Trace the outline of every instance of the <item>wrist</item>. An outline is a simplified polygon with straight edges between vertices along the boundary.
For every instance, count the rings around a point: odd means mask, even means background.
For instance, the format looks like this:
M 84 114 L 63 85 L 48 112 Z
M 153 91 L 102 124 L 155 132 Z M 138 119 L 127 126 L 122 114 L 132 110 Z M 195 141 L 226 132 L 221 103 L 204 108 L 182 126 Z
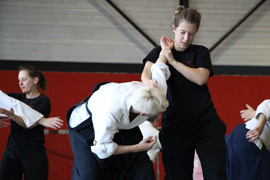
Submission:
M 9 116 L 10 119 L 14 119 L 16 116 L 14 113 L 13 116 Z

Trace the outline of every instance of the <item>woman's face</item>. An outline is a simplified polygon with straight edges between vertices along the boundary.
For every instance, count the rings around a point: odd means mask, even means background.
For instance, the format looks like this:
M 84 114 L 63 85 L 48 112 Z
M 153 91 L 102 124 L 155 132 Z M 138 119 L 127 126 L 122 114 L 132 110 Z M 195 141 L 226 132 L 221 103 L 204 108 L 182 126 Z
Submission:
M 195 37 L 197 28 L 196 24 L 193 24 L 185 21 L 181 21 L 183 22 L 180 22 L 178 27 L 173 27 L 173 32 L 175 33 L 174 48 L 178 51 L 184 51 L 192 44 L 194 37 Z
M 26 94 L 30 93 L 37 88 L 38 79 L 37 77 L 33 78 L 29 76 L 28 72 L 25 70 L 20 70 L 18 76 L 19 86 L 21 89 L 22 93 L 26 93 Z

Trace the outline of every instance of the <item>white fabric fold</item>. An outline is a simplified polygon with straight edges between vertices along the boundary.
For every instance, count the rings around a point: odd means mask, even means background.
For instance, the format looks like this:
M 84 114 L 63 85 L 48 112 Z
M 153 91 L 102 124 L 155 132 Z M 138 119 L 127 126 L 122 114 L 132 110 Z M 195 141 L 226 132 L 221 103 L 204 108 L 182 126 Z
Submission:
M 42 114 L 36 111 L 24 103 L 20 101 L 9 96 L 0 90 L 0 107 L 5 109 L 8 110 L 13 109 L 15 114 L 22 117 L 23 120 L 27 127 L 30 127 L 36 123 L 37 123 L 37 121 L 44 117 Z

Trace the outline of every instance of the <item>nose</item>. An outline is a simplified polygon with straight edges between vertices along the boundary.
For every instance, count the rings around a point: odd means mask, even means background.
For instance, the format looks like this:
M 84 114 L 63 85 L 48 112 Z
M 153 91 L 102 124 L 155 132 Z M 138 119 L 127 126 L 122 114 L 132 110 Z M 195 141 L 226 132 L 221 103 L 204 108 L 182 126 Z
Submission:
M 189 39 L 189 34 L 187 33 L 185 33 L 184 38 L 185 42 L 186 41 Z
M 19 81 L 19 85 L 22 85 L 22 81 Z

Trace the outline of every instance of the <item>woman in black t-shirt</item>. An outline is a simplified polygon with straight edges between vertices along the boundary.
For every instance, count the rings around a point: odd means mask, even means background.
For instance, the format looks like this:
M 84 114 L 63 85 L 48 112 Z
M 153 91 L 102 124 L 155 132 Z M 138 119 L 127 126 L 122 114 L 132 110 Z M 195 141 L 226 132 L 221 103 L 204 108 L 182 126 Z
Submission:
M 19 121 L 11 120 L 11 131 L 8 140 L 6 149 L 3 155 L 2 161 L 0 167 L 0 179 L 18 180 L 22 179 L 23 174 L 25 180 L 48 180 L 48 160 L 45 147 L 44 145 L 45 141 L 44 134 L 44 127 L 38 123 L 30 128 L 26 128 L 24 123 L 22 123 Z M 32 66 L 20 66 L 18 75 L 19 85 L 21 89 L 22 93 L 8 93 L 8 95 L 23 102 L 42 114 L 47 118 L 50 114 L 51 106 L 49 98 L 43 94 L 41 94 L 39 90 L 46 91 L 47 81 L 43 73 L 42 73 L 36 68 Z M 10 112 L 13 113 L 12 109 Z M 14 118 L 16 117 L 14 113 Z
M 150 87 L 155 86 L 155 81 L 151 79 L 150 68 L 156 61 L 160 55 L 166 56 L 168 66 L 171 72 L 171 77 L 167 80 L 168 88 L 167 97 L 169 102 L 169 106 L 166 111 L 162 114 L 161 130 L 159 136 L 162 147 L 162 155 L 164 166 L 166 173 L 166 179 L 174 179 L 192 180 L 194 154 L 195 148 L 201 161 L 204 177 L 205 179 L 214 180 L 226 180 L 226 153 L 225 138 L 226 126 L 219 117 L 214 107 L 208 88 L 207 83 L 208 77 L 212 76 L 213 72 L 209 50 L 205 46 L 191 44 L 200 26 L 201 15 L 197 10 L 185 8 L 181 6 L 176 9 L 173 19 L 172 28 L 175 35 L 174 42 L 172 47 L 162 48 L 159 46 L 155 47 L 143 60 L 145 66 L 141 78 L 144 84 Z

